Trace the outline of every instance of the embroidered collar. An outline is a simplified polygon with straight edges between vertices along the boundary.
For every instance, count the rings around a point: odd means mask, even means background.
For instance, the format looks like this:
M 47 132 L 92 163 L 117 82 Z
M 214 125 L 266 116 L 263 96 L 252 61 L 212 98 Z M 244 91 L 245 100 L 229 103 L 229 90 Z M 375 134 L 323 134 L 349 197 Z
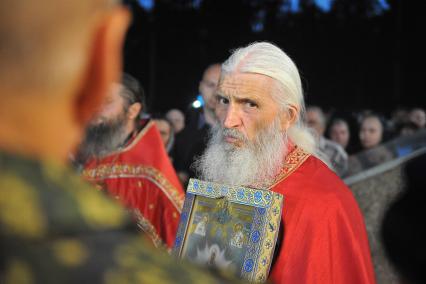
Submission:
M 296 146 L 295 146 L 291 152 L 286 156 L 284 165 L 280 172 L 277 175 L 270 184 L 272 184 L 267 189 L 271 189 L 276 185 L 285 179 L 301 166 L 311 155 L 302 149 Z

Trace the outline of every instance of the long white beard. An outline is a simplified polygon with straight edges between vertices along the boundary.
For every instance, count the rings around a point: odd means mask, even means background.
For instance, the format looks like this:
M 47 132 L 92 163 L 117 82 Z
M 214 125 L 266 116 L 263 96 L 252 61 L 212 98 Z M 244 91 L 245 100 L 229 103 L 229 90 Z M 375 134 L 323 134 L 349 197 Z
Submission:
M 201 179 L 213 182 L 235 185 L 249 186 L 257 188 L 262 188 L 269 187 L 271 182 L 283 167 L 287 149 L 287 137 L 285 133 L 281 132 L 278 118 L 268 127 L 260 131 L 253 141 L 249 141 L 244 135 L 235 129 L 224 129 L 219 125 L 212 128 L 211 135 L 207 148 L 203 155 L 196 160 L 193 166 Z M 243 142 L 241 147 L 237 147 L 224 141 L 225 134 L 239 139 Z

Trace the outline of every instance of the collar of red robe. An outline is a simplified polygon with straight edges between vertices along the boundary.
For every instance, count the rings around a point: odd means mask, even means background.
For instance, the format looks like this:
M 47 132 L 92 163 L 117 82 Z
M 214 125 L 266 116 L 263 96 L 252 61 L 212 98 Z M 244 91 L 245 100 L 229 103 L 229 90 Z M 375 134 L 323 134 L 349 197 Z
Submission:
M 281 182 L 289 176 L 303 164 L 311 155 L 310 154 L 291 142 L 289 142 L 288 149 L 284 164 L 281 170 L 269 183 L 268 189 L 272 189 L 276 185 Z

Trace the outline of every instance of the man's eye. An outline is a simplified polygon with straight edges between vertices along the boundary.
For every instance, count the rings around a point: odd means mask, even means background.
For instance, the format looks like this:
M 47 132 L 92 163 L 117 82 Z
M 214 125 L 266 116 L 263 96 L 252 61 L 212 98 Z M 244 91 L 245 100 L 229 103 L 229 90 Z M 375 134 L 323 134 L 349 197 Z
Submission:
M 252 102 L 247 102 L 246 105 L 250 108 L 257 108 L 258 106 L 256 103 Z
M 223 97 L 219 97 L 218 99 L 219 103 L 224 104 L 228 104 L 229 102 L 229 100 L 228 99 Z

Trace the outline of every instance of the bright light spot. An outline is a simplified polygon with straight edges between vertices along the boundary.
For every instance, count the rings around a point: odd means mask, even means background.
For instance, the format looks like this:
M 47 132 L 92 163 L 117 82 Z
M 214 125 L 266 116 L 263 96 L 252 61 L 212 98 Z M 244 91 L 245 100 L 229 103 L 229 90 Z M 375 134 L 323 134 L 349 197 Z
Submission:
M 195 108 L 200 108 L 202 104 L 201 103 L 199 100 L 195 100 L 192 104 L 192 107 Z

